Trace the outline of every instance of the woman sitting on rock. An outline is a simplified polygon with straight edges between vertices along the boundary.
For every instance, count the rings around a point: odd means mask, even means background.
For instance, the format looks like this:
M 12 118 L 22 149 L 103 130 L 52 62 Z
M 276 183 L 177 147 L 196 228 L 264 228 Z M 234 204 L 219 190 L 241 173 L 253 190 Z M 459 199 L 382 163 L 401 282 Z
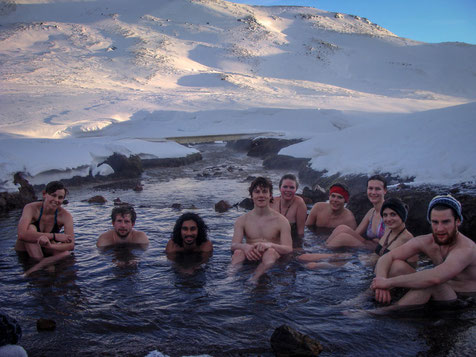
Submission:
M 270 207 L 286 217 L 291 225 L 291 233 L 294 241 L 304 236 L 304 230 L 307 213 L 307 207 L 304 201 L 301 197 L 295 195 L 298 188 L 297 178 L 291 174 L 286 174 L 281 179 L 279 183 L 279 187 L 281 195 L 280 197 L 274 197 Z
M 381 209 L 387 189 L 387 184 L 385 179 L 379 175 L 374 175 L 367 180 L 367 197 L 374 207 L 369 210 L 360 223 L 358 227 L 354 230 L 345 225 L 339 225 L 332 233 L 326 242 L 326 247 L 365 247 L 374 250 L 379 240 L 384 235 L 385 229 L 385 225 L 380 214 Z
M 49 182 L 43 192 L 43 200 L 38 202 L 33 202 L 25 205 L 18 226 L 18 236 L 15 247 L 16 251 L 26 251 L 30 257 L 41 262 L 24 274 L 27 275 L 33 271 L 38 270 L 63 258 L 69 255 L 74 248 L 74 240 L 73 219 L 70 213 L 65 209 L 61 207 L 67 193 L 67 190 L 61 182 L 57 181 Z M 59 232 L 64 227 L 64 233 Z

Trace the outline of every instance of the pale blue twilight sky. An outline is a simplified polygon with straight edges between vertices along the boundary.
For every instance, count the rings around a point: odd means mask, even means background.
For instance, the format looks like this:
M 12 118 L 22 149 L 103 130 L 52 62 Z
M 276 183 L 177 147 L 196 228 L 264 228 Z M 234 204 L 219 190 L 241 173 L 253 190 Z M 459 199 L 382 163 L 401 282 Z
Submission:
M 476 0 L 228 0 L 237 3 L 268 6 L 279 5 L 290 5 L 309 6 L 328 11 L 345 13 L 364 17 L 399 36 L 425 42 L 441 42 L 456 41 L 476 44 Z

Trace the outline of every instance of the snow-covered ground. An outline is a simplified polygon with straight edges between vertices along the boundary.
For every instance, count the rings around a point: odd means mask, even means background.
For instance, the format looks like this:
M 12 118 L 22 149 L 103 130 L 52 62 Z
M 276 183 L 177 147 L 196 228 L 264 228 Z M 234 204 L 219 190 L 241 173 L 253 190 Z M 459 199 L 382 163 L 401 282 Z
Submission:
M 304 7 L 253 7 L 220 0 L 55 0 L 1 0 L 0 8 L 0 190 L 13 189 L 12 174 L 22 170 L 33 183 L 42 183 L 52 178 L 109 171 L 96 165 L 114 152 L 140 155 L 145 158 L 186 156 L 195 150 L 164 139 L 170 137 L 267 132 L 287 138 L 305 138 L 304 142 L 282 149 L 282 154 L 311 158 L 312 167 L 319 170 L 326 169 L 332 174 L 389 172 L 405 178 L 414 177 L 417 183 L 450 184 L 475 180 L 476 129 L 476 46 L 462 43 L 427 44 L 398 37 L 367 19 Z

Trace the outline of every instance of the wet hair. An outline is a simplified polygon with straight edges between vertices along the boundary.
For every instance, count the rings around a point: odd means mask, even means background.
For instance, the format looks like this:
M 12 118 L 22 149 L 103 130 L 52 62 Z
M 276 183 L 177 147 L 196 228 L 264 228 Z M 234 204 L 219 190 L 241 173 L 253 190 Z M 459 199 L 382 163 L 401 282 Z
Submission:
M 283 181 L 287 179 L 290 180 L 294 181 L 296 184 L 296 189 L 298 188 L 299 184 L 297 179 L 295 175 L 291 174 L 287 174 L 283 176 L 282 177 L 279 182 L 279 188 L 281 188 Z
M 68 191 L 62 182 L 58 181 L 50 181 L 46 186 L 44 190 L 46 193 L 51 195 L 52 194 L 58 190 L 59 190 L 63 189 L 65 192 L 65 197 L 68 192 Z
M 7 315 L 0 313 L 0 346 L 9 345 L 13 345 L 18 343 L 22 335 L 22 331 L 20 326 L 15 319 Z
M 273 189 L 271 181 L 267 178 L 263 177 L 256 177 L 251 183 L 249 189 L 249 193 L 251 197 L 253 192 L 257 187 L 266 188 L 269 190 L 269 191 L 272 198 L 272 189 Z
M 372 175 L 367 181 L 367 186 L 369 182 L 369 181 L 374 180 L 381 181 L 383 183 L 384 189 L 387 189 L 387 182 L 385 178 L 383 176 L 379 175 Z
M 179 217 L 176 222 L 172 234 L 172 238 L 173 242 L 183 248 L 183 240 L 181 232 L 182 226 L 185 221 L 192 220 L 197 224 L 198 229 L 196 243 L 198 247 L 204 242 L 208 241 L 208 227 L 203 220 L 198 214 L 190 212 L 186 212 Z
M 129 205 L 124 205 L 122 206 L 118 206 L 113 208 L 111 215 L 112 222 L 114 223 L 118 215 L 124 216 L 128 214 L 130 216 L 132 224 L 135 224 L 136 218 L 137 216 L 135 211 L 133 207 Z

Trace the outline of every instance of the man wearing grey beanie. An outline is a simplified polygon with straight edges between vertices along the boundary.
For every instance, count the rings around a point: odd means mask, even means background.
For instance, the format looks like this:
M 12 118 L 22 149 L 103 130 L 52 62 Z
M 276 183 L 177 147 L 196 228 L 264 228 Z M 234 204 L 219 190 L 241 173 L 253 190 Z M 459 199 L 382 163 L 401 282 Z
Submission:
M 430 302 L 438 304 L 451 302 L 462 296 L 471 296 L 476 297 L 476 244 L 457 230 L 463 219 L 461 204 L 453 197 L 448 195 L 434 197 L 429 204 L 427 216 L 432 228 L 432 233 L 416 237 L 399 247 L 394 249 L 380 258 L 375 269 L 376 276 L 373 280 L 371 287 L 375 292 L 376 301 L 385 304 L 391 303 L 389 290 L 395 287 L 409 288 L 410 290 L 392 306 L 381 309 L 385 311 L 420 306 Z M 424 254 L 430 258 L 434 265 L 430 268 L 405 275 L 399 275 L 389 278 L 391 270 L 395 271 L 407 259 L 416 254 Z

